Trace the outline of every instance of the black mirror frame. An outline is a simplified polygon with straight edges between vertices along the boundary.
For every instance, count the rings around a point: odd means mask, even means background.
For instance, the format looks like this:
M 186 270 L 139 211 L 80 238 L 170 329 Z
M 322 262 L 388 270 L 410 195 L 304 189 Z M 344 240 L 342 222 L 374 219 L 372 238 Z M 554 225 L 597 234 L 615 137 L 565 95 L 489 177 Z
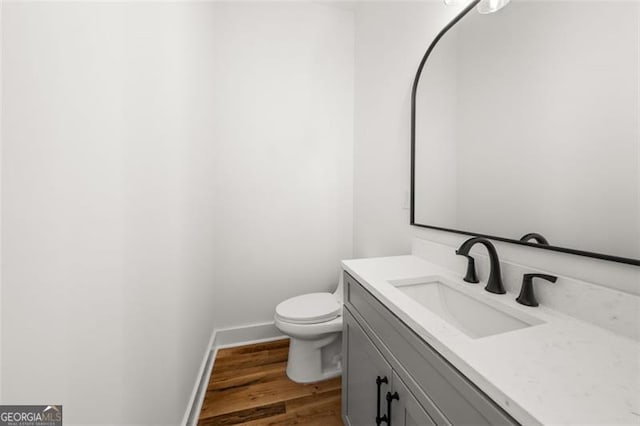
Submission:
M 505 242 L 542 249 L 616 262 L 631 265 L 640 266 L 640 260 L 599 253 L 580 250 L 556 246 L 533 243 L 507 238 L 472 232 L 435 226 L 420 224 L 415 222 L 415 170 L 416 122 L 416 101 L 418 84 L 427 60 L 434 49 L 442 37 L 464 17 L 479 4 L 481 0 L 473 0 L 438 33 L 426 51 L 418 67 L 413 83 L 411 97 L 411 146 L 410 211 L 410 225 L 413 226 L 438 230 L 472 236 L 483 237 L 498 241 Z

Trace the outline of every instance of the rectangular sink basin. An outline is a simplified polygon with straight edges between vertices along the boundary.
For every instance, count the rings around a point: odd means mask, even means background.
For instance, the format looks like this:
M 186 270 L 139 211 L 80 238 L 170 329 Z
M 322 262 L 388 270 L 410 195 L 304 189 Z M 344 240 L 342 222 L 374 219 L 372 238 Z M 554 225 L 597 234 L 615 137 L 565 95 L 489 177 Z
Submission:
M 412 299 L 464 333 L 472 338 L 479 338 L 508 332 L 529 327 L 543 323 L 543 321 L 508 307 L 482 300 L 456 289 L 461 285 L 449 282 L 441 276 L 433 276 L 418 279 L 391 281 L 389 282 Z

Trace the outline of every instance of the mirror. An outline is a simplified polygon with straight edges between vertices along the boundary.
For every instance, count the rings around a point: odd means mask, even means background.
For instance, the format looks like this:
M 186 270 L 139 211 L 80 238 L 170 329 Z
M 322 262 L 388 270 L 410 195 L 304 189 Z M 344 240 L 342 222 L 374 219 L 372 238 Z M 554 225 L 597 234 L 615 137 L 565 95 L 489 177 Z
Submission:
M 611 0 L 554 1 L 513 0 L 497 13 L 482 15 L 475 10 L 475 0 L 441 33 L 442 39 L 433 43 L 414 85 L 412 128 L 412 225 L 446 230 L 626 263 L 640 266 L 640 2 Z M 543 235 L 549 243 L 540 240 L 518 241 L 529 232 Z

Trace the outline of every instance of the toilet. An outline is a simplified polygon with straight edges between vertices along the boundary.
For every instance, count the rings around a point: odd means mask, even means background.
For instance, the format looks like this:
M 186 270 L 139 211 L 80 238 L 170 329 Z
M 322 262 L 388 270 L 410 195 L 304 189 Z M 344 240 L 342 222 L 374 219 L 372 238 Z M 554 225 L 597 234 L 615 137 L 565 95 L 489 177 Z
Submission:
M 341 375 L 342 322 L 343 284 L 341 275 L 336 291 L 332 293 L 311 293 L 290 298 L 277 305 L 275 312 L 275 325 L 284 334 L 290 337 L 290 343 L 288 360 L 286 372 L 288 377 L 295 382 L 302 383 L 311 383 L 335 377 Z

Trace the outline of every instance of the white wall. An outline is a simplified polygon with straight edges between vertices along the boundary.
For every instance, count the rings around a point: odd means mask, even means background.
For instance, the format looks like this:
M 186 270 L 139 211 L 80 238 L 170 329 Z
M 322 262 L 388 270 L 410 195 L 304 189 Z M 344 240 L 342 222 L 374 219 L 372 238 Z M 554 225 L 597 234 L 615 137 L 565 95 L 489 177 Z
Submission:
M 409 210 L 403 206 L 409 190 L 410 174 L 410 103 L 411 87 L 419 62 L 430 43 L 440 29 L 460 10 L 460 6 L 448 7 L 442 2 L 389 1 L 385 2 L 359 2 L 356 7 L 355 97 L 354 184 L 354 254 L 358 257 L 408 254 L 411 248 L 410 241 Z
M 274 3 L 232 5 L 212 2 L 156 3 L 4 2 L 2 14 L 2 283 L 2 394 L 4 403 L 64 403 L 65 424 L 176 424 L 182 417 L 212 328 L 270 321 L 275 304 L 291 294 L 331 288 L 335 283 L 339 259 L 351 256 L 352 176 L 353 13 L 327 5 Z
M 358 258 L 409 253 L 412 237 L 439 242 L 454 247 L 466 238 L 461 235 L 409 227 L 408 213 L 399 207 L 400 194 L 409 189 L 410 133 L 410 86 L 421 57 L 438 30 L 461 9 L 439 3 L 403 2 L 373 2 L 359 4 L 356 10 L 356 93 L 354 180 L 354 252 Z M 638 285 L 640 271 L 637 267 L 583 257 L 506 244 L 498 244 L 499 252 L 504 258 L 552 273 L 562 271 L 565 275 L 635 294 L 640 293 Z
M 216 303 L 216 325 L 223 327 L 256 321 L 271 321 L 276 304 L 289 297 L 306 292 L 335 289 L 339 270 L 339 260 L 352 255 L 353 79 L 353 12 L 326 5 L 289 3 L 281 5 L 268 2 L 261 5 L 220 6 L 215 26 L 225 37 L 225 43 L 217 46 L 214 79 L 226 82 L 218 86 L 212 113 L 217 117 L 214 135 L 224 156 L 217 155 L 214 161 L 214 188 L 218 217 L 215 224 Z
M 2 354 L 3 350 L 2 335 L 3 324 L 2 305 L 2 270 L 3 270 L 1 261 L 2 257 L 2 197 L 1 198 L 2 190 L 1 191 L 2 183 L 2 117 L 2 102 L 0 101 L 0 401 L 3 401 L 2 390 L 2 385 L 3 381 L 2 372 Z M 2 68 L 2 55 L 0 50 L 0 100 L 2 99 L 2 80 L 1 76 Z M 2 1 L 0 4 L 0 26 L 2 22 L 3 8 Z M 2 45 L 2 32 L 0 29 L 0 48 Z

